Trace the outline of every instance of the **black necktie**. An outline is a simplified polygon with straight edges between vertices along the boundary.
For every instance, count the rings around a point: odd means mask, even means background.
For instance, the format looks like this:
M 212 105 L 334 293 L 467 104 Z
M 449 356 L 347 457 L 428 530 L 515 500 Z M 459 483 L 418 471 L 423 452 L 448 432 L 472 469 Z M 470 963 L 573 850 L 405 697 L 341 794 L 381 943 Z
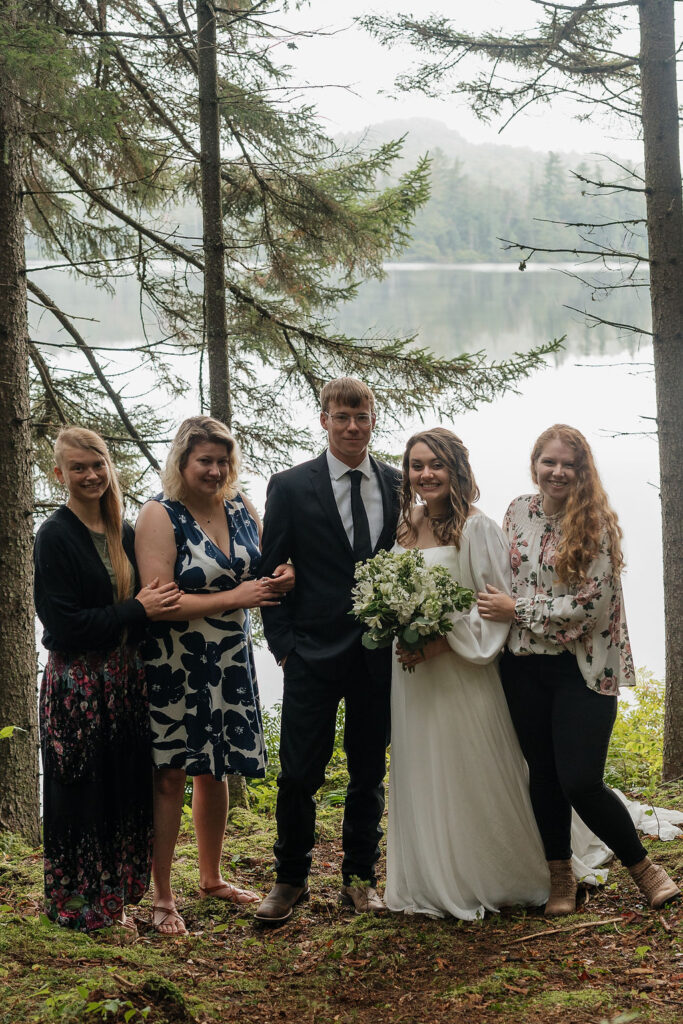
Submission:
M 353 553 L 356 561 L 361 561 L 370 557 L 372 553 L 369 523 L 365 507 L 362 498 L 360 489 L 361 481 L 363 475 L 360 470 L 352 470 L 347 473 L 351 481 L 351 506 L 353 525 Z

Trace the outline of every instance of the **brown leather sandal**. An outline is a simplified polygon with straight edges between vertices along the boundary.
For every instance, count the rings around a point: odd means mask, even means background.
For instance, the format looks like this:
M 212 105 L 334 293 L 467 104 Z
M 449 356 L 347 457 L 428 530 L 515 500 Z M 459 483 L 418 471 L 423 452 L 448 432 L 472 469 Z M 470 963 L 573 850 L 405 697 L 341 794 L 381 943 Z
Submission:
M 152 905 L 152 919 L 151 923 L 154 930 L 160 934 L 169 937 L 186 936 L 188 933 L 184 920 L 175 907 L 171 908 L 158 905 Z M 175 931 L 164 931 L 161 930 L 165 924 L 181 924 L 182 930 L 176 927 Z M 163 915 L 159 921 L 155 920 L 155 913 Z
M 240 905 L 246 905 L 252 903 L 260 902 L 262 898 L 256 893 L 236 887 L 231 884 L 226 882 L 222 882 L 215 886 L 207 887 L 199 886 L 199 893 L 202 898 L 216 898 Z

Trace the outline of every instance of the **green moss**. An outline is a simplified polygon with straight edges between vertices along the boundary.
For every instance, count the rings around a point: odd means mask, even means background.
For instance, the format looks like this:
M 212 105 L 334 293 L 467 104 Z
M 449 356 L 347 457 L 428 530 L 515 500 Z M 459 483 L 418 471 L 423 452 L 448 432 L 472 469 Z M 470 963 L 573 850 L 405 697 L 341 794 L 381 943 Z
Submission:
M 538 1008 L 561 1007 L 569 1009 L 588 1009 L 607 1008 L 613 1006 L 616 998 L 616 993 L 609 989 L 583 988 L 579 990 L 550 990 L 539 993 L 531 999 L 529 1005 Z
M 508 995 L 508 991 L 504 986 L 512 984 L 519 986 L 524 982 L 543 978 L 542 972 L 527 966 L 519 967 L 511 965 L 503 965 L 476 982 L 472 983 L 459 985 L 449 989 L 443 996 L 450 998 L 469 994 L 502 995 Z
M 178 986 L 166 978 L 156 975 L 147 976 L 141 986 L 141 994 L 163 1013 L 164 1017 L 175 1024 L 191 1024 L 195 1019 L 188 1009 L 184 995 Z

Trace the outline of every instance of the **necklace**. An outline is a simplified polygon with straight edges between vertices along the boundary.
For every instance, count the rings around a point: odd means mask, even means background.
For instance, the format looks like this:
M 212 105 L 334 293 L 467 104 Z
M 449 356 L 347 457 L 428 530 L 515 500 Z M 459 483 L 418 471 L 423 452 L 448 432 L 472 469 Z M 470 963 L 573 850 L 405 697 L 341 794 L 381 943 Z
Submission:
M 207 513 L 200 514 L 190 506 L 186 504 L 186 507 L 196 522 L 210 525 L 216 517 L 217 512 L 211 512 L 211 514 L 205 514 Z

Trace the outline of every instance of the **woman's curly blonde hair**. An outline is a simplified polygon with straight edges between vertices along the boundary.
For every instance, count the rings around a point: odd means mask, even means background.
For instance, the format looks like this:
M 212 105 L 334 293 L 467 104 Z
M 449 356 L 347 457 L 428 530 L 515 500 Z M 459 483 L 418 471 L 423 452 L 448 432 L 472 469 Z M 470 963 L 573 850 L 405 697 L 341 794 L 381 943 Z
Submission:
M 415 445 L 422 442 L 440 459 L 448 469 L 450 481 L 449 509 L 444 517 L 428 517 L 434 535 L 440 546 L 453 545 L 459 549 L 462 532 L 472 506 L 478 499 L 480 494 L 469 463 L 469 453 L 460 438 L 448 429 L 441 426 L 415 433 L 407 442 L 402 464 L 403 476 L 401 492 L 401 514 L 404 530 L 403 536 L 416 539 L 417 531 L 411 515 L 415 504 L 415 493 L 411 486 L 409 478 L 410 452 Z
M 588 568 L 599 552 L 602 538 L 607 536 L 611 561 L 615 575 L 619 575 L 624 565 L 621 543 L 623 533 L 600 480 L 590 446 L 584 436 L 576 429 L 564 424 L 555 424 L 542 433 L 534 444 L 531 456 L 531 473 L 534 483 L 538 486 L 537 463 L 545 446 L 553 440 L 558 440 L 573 450 L 575 478 L 560 516 L 561 538 L 555 557 L 555 572 L 562 582 L 572 585 L 580 584 L 586 580 Z
M 182 422 L 173 440 L 161 477 L 164 496 L 171 500 L 183 501 L 186 496 L 186 488 L 182 472 L 194 447 L 201 442 L 207 442 L 225 445 L 229 460 L 229 468 L 223 494 L 224 499 L 235 497 L 240 465 L 240 454 L 237 442 L 226 426 L 219 420 L 205 416 L 195 416 L 187 419 Z

